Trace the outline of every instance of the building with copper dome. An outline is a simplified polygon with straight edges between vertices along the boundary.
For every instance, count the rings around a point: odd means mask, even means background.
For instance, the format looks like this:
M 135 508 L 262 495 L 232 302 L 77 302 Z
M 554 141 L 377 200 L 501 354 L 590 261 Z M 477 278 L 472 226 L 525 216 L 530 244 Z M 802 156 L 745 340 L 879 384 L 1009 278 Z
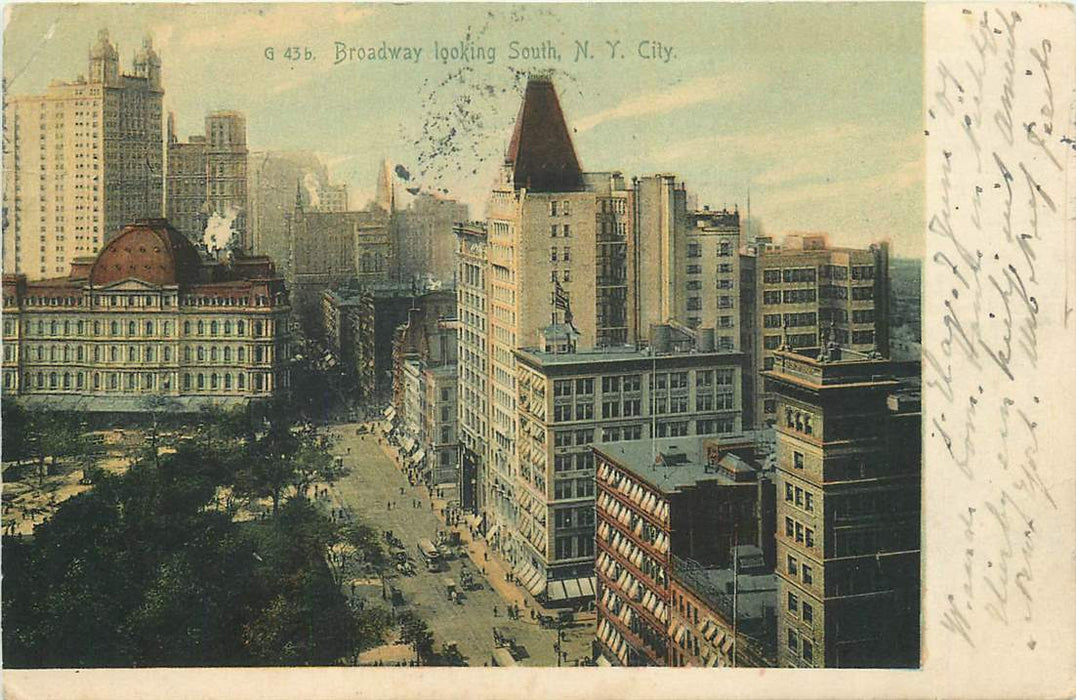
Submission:
M 267 397 L 289 386 L 287 318 L 290 309 L 287 289 L 268 258 L 237 256 L 225 261 L 208 258 L 163 219 L 143 219 L 124 227 L 97 255 L 75 259 L 67 276 L 33 281 L 20 274 L 3 276 L 3 392 L 25 403 L 60 410 L 103 411 L 136 411 L 166 404 L 172 410 L 195 410 L 207 404 L 234 404 Z

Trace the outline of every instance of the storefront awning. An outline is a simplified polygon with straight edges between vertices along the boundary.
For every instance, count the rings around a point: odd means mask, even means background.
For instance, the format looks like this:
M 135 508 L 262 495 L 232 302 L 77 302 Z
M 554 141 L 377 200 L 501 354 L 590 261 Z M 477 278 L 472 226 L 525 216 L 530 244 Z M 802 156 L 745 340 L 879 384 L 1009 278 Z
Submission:
M 595 593 L 594 582 L 594 576 L 581 578 L 550 581 L 548 585 L 548 592 L 547 597 L 549 601 L 569 600 L 594 597 Z
M 420 449 L 413 455 L 409 459 L 413 465 L 418 465 L 425 457 L 425 451 Z

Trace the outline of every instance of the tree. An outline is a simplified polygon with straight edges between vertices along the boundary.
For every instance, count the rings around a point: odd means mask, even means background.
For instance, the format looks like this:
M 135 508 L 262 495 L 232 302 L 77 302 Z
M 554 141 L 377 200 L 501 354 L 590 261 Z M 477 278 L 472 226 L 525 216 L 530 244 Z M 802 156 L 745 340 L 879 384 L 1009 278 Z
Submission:
M 400 639 L 414 650 L 420 663 L 425 663 L 433 659 L 433 635 L 426 622 L 410 611 L 406 611 L 398 616 L 398 624 L 400 632 Z

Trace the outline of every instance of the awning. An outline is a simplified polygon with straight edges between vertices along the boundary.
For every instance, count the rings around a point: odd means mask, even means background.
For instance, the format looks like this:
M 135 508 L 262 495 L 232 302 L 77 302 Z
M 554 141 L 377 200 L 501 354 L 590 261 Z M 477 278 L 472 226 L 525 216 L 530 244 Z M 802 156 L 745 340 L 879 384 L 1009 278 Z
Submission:
M 400 442 L 403 453 L 406 454 L 410 453 L 416 447 L 416 443 L 414 439 L 410 437 L 404 437 Z
M 421 449 L 409 458 L 412 464 L 416 465 L 420 463 L 425 457 L 425 451 Z
M 555 580 L 554 581 L 550 581 L 547 587 L 547 598 L 551 601 L 558 601 L 568 598 L 563 581 Z
M 392 421 L 396 416 L 396 410 L 394 406 L 390 406 L 384 410 L 383 415 L 387 420 Z
M 611 667 L 612 665 L 610 661 L 603 655 L 599 654 L 595 661 L 597 666 L 604 667 Z
M 388 434 L 393 430 L 393 426 L 391 422 L 387 421 L 381 421 L 381 429 L 383 433 Z

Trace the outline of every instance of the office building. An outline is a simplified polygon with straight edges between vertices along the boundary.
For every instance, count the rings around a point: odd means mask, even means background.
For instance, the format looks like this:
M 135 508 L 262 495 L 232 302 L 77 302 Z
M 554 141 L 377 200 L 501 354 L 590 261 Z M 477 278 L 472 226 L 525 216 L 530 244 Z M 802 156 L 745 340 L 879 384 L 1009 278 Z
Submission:
M 190 241 L 160 218 L 128 224 L 97 255 L 76 259 L 66 277 L 30 281 L 20 274 L 4 276 L 4 338 L 3 391 L 29 405 L 58 410 L 106 411 L 195 410 L 209 404 L 232 404 L 268 398 L 289 386 L 288 291 L 268 259 L 237 256 L 221 260 L 203 258 Z
M 516 350 L 519 438 L 517 442 L 516 518 L 512 527 L 499 529 L 489 536 L 515 566 L 520 579 L 536 597 L 551 604 L 571 604 L 576 596 L 563 597 L 563 583 L 593 578 L 593 443 L 607 444 L 652 438 L 710 436 L 739 433 L 743 428 L 740 409 L 741 357 L 733 353 L 721 353 L 694 341 L 689 331 L 657 326 L 651 334 L 657 341 L 644 351 L 633 348 L 606 348 L 565 353 L 531 349 Z
M 865 668 L 919 666 L 921 466 L 920 408 L 917 369 L 901 378 L 904 365 L 830 344 L 826 348 L 777 349 L 772 367 L 763 376 L 777 403 L 777 514 L 776 553 L 779 582 L 779 665 L 786 667 Z
M 168 133 L 167 215 L 173 226 L 195 243 L 204 243 L 214 249 L 230 247 L 250 253 L 252 244 L 249 228 L 248 193 L 248 154 L 246 142 L 246 120 L 242 114 L 234 111 L 214 111 L 205 116 L 205 134 L 192 136 L 187 142 L 179 142 L 176 136 L 173 116 L 169 116 Z
M 751 361 L 752 371 L 748 373 L 747 394 L 754 396 L 754 405 L 749 408 L 752 421 L 759 426 L 776 420 L 776 398 L 765 390 L 758 373 L 767 370 L 773 365 L 776 350 L 785 344 L 793 348 L 814 347 L 831 341 L 859 352 L 878 352 L 887 356 L 889 349 L 889 282 L 888 247 L 886 243 L 875 244 L 864 250 L 829 246 L 824 234 L 789 234 L 780 245 L 758 243 L 745 249 L 741 262 L 743 267 L 744 349 Z
M 62 277 L 76 258 L 96 254 L 127 223 L 145 217 L 159 217 L 163 214 L 164 156 L 162 133 L 162 104 L 161 63 L 148 38 L 135 56 L 132 74 L 120 73 L 119 53 L 103 29 L 89 53 L 88 74 L 70 82 L 54 81 L 41 96 L 5 95 L 4 120 L 4 203 L 3 272 L 23 275 L 29 280 Z
M 707 580 L 707 569 L 730 568 L 741 545 L 749 544 L 757 554 L 756 570 L 766 569 L 758 542 L 768 534 L 766 513 L 759 507 L 761 494 L 773 487 L 770 478 L 759 478 L 759 436 L 751 433 L 713 438 L 685 437 L 598 444 L 593 449 L 596 471 L 597 550 L 595 563 L 597 611 L 596 652 L 610 664 L 628 666 L 689 665 L 684 657 L 686 626 L 704 625 L 707 613 L 687 608 L 687 599 L 706 594 L 693 592 L 696 579 Z M 718 604 L 713 626 L 729 629 L 732 617 Z M 693 659 L 717 662 L 717 657 L 692 647 Z

